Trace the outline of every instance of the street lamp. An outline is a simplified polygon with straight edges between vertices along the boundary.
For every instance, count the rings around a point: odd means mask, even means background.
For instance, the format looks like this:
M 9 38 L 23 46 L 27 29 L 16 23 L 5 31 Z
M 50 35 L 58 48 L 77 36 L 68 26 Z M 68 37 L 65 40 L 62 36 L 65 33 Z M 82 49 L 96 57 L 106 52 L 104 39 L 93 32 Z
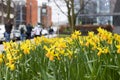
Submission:
M 23 20 L 23 5 L 21 1 L 20 3 L 20 20 L 21 24 Z
M 48 20 L 49 18 L 49 11 L 47 11 L 47 29 L 49 26 Z M 48 1 L 47 9 L 49 9 L 49 0 Z
M 57 13 L 58 15 L 58 29 L 57 27 L 58 33 L 58 37 L 59 35 L 59 12 Z

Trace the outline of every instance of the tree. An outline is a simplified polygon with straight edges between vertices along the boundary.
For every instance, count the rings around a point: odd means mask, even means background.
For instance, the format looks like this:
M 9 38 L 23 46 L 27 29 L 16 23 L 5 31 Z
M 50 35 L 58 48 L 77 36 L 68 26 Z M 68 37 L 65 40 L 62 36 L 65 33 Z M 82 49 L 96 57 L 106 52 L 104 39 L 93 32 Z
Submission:
M 75 4 L 74 0 L 58 0 L 54 0 L 54 2 L 58 8 L 59 8 L 61 12 L 67 16 L 69 24 L 72 30 L 73 33 L 76 21 L 76 17 L 77 17 L 79 13 L 83 13 L 85 11 L 83 11 L 85 7 L 89 2 L 90 1 L 92 0 L 85 0 L 87 1 L 81 0 L 79 0 L 80 6 L 79 10 L 75 13 L 75 5 L 73 4 Z M 68 12 L 67 10 L 67 14 L 64 12 L 56 1 L 62 1 L 60 2 L 64 1 L 64 2 L 66 5 Z
M 2 15 L 1 20 L 2 22 L 0 23 L 4 24 L 4 13 L 8 14 L 7 15 L 7 20 L 11 19 L 10 18 L 11 10 L 11 4 L 13 4 L 14 8 L 14 14 L 13 12 L 14 15 L 14 19 L 13 17 L 14 23 L 15 26 L 16 24 L 15 25 L 16 21 L 15 19 L 16 17 L 16 12 L 17 14 L 16 9 L 17 5 L 22 1 L 20 0 L 15 0 L 17 1 L 13 0 L 1 0 L 1 7 Z M 6 3 L 7 5 L 7 6 L 3 4 Z
M 1 18 L 1 23 L 4 24 L 4 19 L 5 21 L 4 17 L 4 13 L 8 14 L 7 15 L 7 20 L 10 19 L 11 6 L 11 4 L 12 0 L 0 0 L 1 2 L 1 13 L 2 11 L 1 15 L 2 13 Z M 5 2 L 7 5 L 4 5 Z
M 4 5 L 4 0 L 1 0 L 1 10 L 2 14 L 1 19 L 3 25 L 4 21 L 4 15 L 3 17 L 4 13 L 4 7 L 3 3 Z
M 7 18 L 9 21 L 10 17 L 11 7 L 11 0 L 6 0 L 7 6 Z
M 10 19 L 10 15 L 11 7 L 11 1 L 13 0 L 1 0 L 1 6 L 2 16 L 2 20 L 1 18 L 3 24 L 4 22 L 4 13 L 8 13 L 7 14 L 7 19 Z M 5 10 L 5 8 L 4 5 L 5 7 L 4 3 L 8 4 L 7 5 Z M 6 11 L 7 11 L 8 12 L 6 12 Z

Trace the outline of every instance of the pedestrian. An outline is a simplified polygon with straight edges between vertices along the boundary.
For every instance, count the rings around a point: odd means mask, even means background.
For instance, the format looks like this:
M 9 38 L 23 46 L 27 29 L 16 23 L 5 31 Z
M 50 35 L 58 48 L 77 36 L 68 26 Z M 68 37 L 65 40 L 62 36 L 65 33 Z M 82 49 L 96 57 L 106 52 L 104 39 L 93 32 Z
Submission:
M 53 28 L 51 26 L 49 29 L 49 34 L 53 34 L 54 32 Z
M 13 24 L 12 25 L 10 18 L 5 25 L 5 34 L 4 32 L 6 42 L 9 42 L 10 40 L 10 36 Z
M 19 26 L 20 34 L 20 38 L 22 41 L 26 39 L 26 31 L 27 31 L 26 26 L 23 21 Z
M 41 26 L 37 24 L 33 30 L 34 32 L 35 37 L 40 37 L 41 35 L 42 27 Z
M 31 24 L 27 24 L 27 30 L 26 35 L 27 33 L 27 39 L 31 39 L 31 34 L 32 28 Z

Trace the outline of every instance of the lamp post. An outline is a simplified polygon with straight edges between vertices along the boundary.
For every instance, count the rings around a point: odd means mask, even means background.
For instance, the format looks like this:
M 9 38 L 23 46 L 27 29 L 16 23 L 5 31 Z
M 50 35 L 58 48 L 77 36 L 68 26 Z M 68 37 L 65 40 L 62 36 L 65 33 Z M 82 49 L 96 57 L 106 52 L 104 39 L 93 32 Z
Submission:
M 58 38 L 59 36 L 59 12 L 57 13 L 58 15 L 58 28 L 57 26 L 58 34 Z
M 100 12 L 100 2 L 101 1 L 97 0 L 97 9 L 96 7 L 97 10 L 98 15 Z M 99 25 L 100 21 L 99 17 L 97 17 L 97 18 L 97 22 Z
M 49 19 L 50 15 L 49 16 L 49 11 L 47 11 L 47 29 L 48 28 L 50 27 L 49 21 L 48 23 Z M 49 4 L 50 0 L 48 0 L 48 5 L 46 9 L 47 10 L 49 9 Z
M 21 1 L 20 3 L 20 21 L 22 24 L 23 20 L 23 5 Z

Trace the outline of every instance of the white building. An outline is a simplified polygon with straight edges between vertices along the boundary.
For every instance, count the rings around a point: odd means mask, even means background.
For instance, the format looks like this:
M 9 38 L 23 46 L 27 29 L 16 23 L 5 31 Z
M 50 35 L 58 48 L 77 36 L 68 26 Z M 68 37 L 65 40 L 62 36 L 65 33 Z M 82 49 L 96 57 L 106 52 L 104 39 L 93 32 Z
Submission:
M 86 1 L 87 3 L 88 1 L 87 5 L 85 5 L 83 12 L 84 13 L 80 13 L 78 18 L 77 19 L 77 24 L 81 23 L 80 22 L 80 21 L 84 24 L 95 24 L 93 23 L 97 24 L 95 23 L 100 24 L 106 24 L 109 22 L 107 21 L 114 22 L 112 21 L 113 17 L 109 15 L 106 14 L 110 14 L 110 0 L 90 0 L 89 3 L 88 0 L 84 0 L 84 4 L 86 4 Z

